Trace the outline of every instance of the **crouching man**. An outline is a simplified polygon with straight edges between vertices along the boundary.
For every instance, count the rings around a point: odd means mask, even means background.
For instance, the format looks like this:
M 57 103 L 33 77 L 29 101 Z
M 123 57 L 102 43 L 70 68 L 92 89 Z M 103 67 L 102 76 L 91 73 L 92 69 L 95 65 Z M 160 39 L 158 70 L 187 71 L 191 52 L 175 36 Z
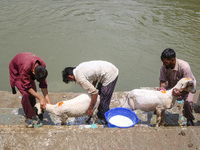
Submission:
M 183 78 L 191 78 L 193 81 L 195 88 L 196 86 L 196 80 L 192 73 L 191 69 L 189 65 L 186 61 L 179 59 L 176 58 L 176 54 L 174 50 L 169 48 L 168 48 L 164 50 L 161 55 L 161 60 L 163 63 L 163 64 L 160 70 L 160 79 L 159 77 L 160 83 L 160 87 L 159 89 L 163 88 L 168 90 L 175 86 L 180 79 Z M 175 96 L 179 96 L 178 100 L 184 100 L 183 113 L 184 116 L 187 120 L 187 126 L 194 126 L 193 120 L 195 119 L 192 113 L 193 111 L 193 102 L 194 94 L 190 93 L 180 92 L 180 90 L 174 90 L 173 93 Z
M 80 64 L 76 67 L 69 67 L 65 68 L 62 72 L 63 82 L 67 83 L 70 81 L 74 81 L 78 83 L 83 89 L 87 90 L 88 93 L 91 94 L 92 98 L 89 109 L 88 108 L 87 115 L 92 115 L 93 113 L 93 108 L 95 103 L 97 99 L 98 93 L 100 96 L 100 104 L 98 108 L 98 112 L 97 116 L 102 120 L 102 122 L 106 123 L 105 117 L 104 115 L 109 109 L 110 101 L 118 78 L 118 70 L 114 65 L 109 62 L 105 61 L 87 61 L 89 62 L 84 62 Z M 94 86 L 98 85 L 97 86 L 97 87 Z
M 45 62 L 39 57 L 31 53 L 27 52 L 23 52 L 18 54 L 13 58 L 9 64 L 10 82 L 13 94 L 16 94 L 16 91 L 15 86 L 16 86 L 22 95 L 22 99 L 21 103 L 25 114 L 26 116 L 26 126 L 29 127 L 33 127 L 33 122 L 32 118 L 35 114 L 34 107 L 36 103 L 36 98 L 40 101 L 41 109 L 45 109 L 46 105 L 46 103 L 50 104 L 50 100 L 48 94 L 46 76 L 47 78 L 48 71 L 47 73 Z M 40 95 L 37 92 L 35 83 L 35 79 L 39 82 L 39 86 L 41 89 L 44 96 L 44 98 Z

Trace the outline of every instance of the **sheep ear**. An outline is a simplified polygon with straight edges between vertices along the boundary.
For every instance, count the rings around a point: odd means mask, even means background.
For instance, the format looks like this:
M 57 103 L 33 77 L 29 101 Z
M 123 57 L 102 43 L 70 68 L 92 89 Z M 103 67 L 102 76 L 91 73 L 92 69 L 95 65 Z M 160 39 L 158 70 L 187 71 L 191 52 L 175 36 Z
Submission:
M 37 103 L 34 107 L 35 111 L 37 115 L 42 114 L 42 111 L 40 107 L 40 103 Z
M 182 88 L 186 88 L 189 83 L 191 83 L 191 81 L 187 80 L 189 81 L 187 81 L 184 83 Z
M 186 82 L 182 84 L 181 88 L 179 90 L 182 92 L 184 88 L 186 88 L 189 82 L 190 81 L 186 81 Z
M 194 85 L 192 80 L 188 80 L 190 81 L 185 82 L 182 88 L 184 89 L 185 88 L 190 85 L 194 86 L 192 85 Z

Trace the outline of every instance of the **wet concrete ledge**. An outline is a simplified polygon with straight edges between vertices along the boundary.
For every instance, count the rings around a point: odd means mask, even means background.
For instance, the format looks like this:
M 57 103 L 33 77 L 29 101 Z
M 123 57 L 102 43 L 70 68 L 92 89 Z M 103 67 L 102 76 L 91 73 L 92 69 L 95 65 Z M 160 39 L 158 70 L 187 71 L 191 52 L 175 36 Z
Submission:
M 169 149 L 200 149 L 200 121 L 198 109 L 194 114 L 196 118 L 194 127 L 179 126 L 181 119 L 180 117 L 182 108 L 182 104 L 176 103 L 175 107 L 167 111 L 165 119 L 169 124 L 171 126 L 162 126 L 158 128 L 155 127 L 156 116 L 151 112 L 148 113 L 137 110 L 136 112 L 141 121 L 134 127 L 125 129 L 113 128 L 104 127 L 100 126 L 94 129 L 80 129 L 78 125 L 69 124 L 64 126 L 56 125 L 51 125 L 47 122 L 43 127 L 29 129 L 25 127 L 23 112 L 20 101 L 20 94 L 13 95 L 9 92 L 4 91 L 0 91 L 0 116 L 0 140 L 0 149 L 4 150 L 21 149 L 30 149 L 34 150 L 36 149 L 53 150 L 57 149 L 60 150 L 97 150 L 95 149 L 104 150 L 127 150 L 160 149 L 168 150 Z M 80 93 L 49 93 L 53 104 L 63 99 L 74 97 Z M 110 108 L 120 105 L 123 101 L 125 94 L 124 92 L 114 92 Z M 195 94 L 196 107 L 199 108 L 199 93 Z M 9 117 L 9 115 L 16 119 L 16 121 L 5 119 Z M 51 118 L 56 117 L 49 114 L 45 114 Z M 2 115 L 5 120 L 2 122 Z M 112 102 L 116 99 L 120 100 L 114 102 Z
M 84 129 L 80 129 L 75 126 L 61 126 L 43 126 L 42 128 L 38 128 L 28 129 L 21 125 L 0 125 L 0 149 L 4 150 L 17 149 L 21 149 L 26 150 L 30 149 L 34 150 L 38 149 L 47 150 L 56 150 L 54 149 L 63 150 L 102 150 L 132 150 L 157 149 L 161 150 L 178 149 L 188 150 L 189 149 L 200 149 L 199 141 L 200 139 L 200 126 L 192 127 L 171 127 L 149 128 L 139 126 L 127 129 L 109 128 Z
M 25 125 L 24 120 L 25 120 L 24 115 L 24 113 L 21 104 L 21 95 L 19 92 L 15 95 L 14 96 L 11 92 L 5 91 L 0 91 L 0 125 Z M 165 116 L 165 120 L 169 125 L 170 126 L 176 126 L 184 124 L 186 121 L 184 117 L 182 115 L 182 110 L 183 102 L 181 103 L 176 101 L 175 106 L 171 108 L 173 109 L 166 110 Z M 139 120 L 140 120 L 138 124 L 141 124 L 147 126 L 155 126 L 156 122 L 156 115 L 153 114 L 153 112 L 145 112 L 138 110 L 133 111 L 138 115 Z M 58 93 L 50 92 L 49 96 L 50 96 L 52 104 L 56 104 L 58 102 L 63 100 L 70 99 L 80 94 L 81 93 L 65 93 L 67 92 Z M 126 98 L 126 92 L 114 92 L 111 101 L 110 108 L 119 107 L 123 105 Z M 195 107 L 194 115 L 196 119 L 195 120 L 194 122 L 196 126 L 200 126 L 200 108 L 200 97 L 199 95 L 200 91 L 198 90 L 196 94 L 194 99 Z M 46 125 L 59 125 L 60 121 L 59 117 L 56 116 L 45 111 L 44 115 L 44 119 L 43 124 Z M 84 116 L 85 117 L 78 118 L 77 121 L 70 118 L 68 120 L 68 125 L 77 125 L 85 123 L 84 120 L 88 119 Z

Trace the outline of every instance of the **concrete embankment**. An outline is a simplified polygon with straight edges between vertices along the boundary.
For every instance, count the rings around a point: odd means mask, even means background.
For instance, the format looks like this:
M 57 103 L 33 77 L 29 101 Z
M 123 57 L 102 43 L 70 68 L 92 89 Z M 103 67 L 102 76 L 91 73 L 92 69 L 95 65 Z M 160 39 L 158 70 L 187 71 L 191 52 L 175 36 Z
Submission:
M 19 92 L 15 95 L 5 91 L 0 91 L 0 149 L 4 150 L 17 149 L 33 149 L 56 150 L 54 149 L 63 150 L 83 150 L 91 150 L 102 149 L 108 150 L 112 149 L 119 150 L 129 150 L 158 149 L 200 149 L 200 116 L 198 112 L 199 94 L 198 90 L 195 96 L 195 100 L 196 105 L 194 114 L 196 119 L 194 120 L 195 126 L 193 127 L 179 126 L 179 124 L 184 124 L 184 118 L 181 112 L 183 103 L 176 103 L 174 107 L 166 112 L 165 121 L 170 125 L 157 128 L 155 126 L 156 120 L 156 116 L 151 112 L 148 113 L 137 110 L 136 113 L 140 121 L 135 127 L 123 129 L 115 128 L 102 127 L 102 125 L 97 124 L 97 128 L 91 129 L 93 128 L 85 129 L 79 127 L 84 124 L 84 117 L 76 120 L 69 120 L 68 125 L 62 126 L 59 123 L 59 119 L 55 116 L 51 114 L 45 113 L 44 124 L 42 127 L 29 129 L 25 127 L 23 110 L 21 106 L 21 96 Z M 49 93 L 53 105 L 58 102 L 67 98 L 69 99 L 79 94 L 80 93 Z M 124 103 L 125 96 L 125 92 L 115 92 L 112 97 L 111 108 L 119 106 Z
M 140 150 L 148 149 L 151 150 L 156 149 L 163 150 L 176 149 L 189 150 L 200 149 L 199 141 L 200 139 L 200 126 L 190 127 L 163 127 L 159 128 L 151 127 L 135 127 L 126 129 L 108 128 L 84 129 L 80 129 L 75 126 L 67 126 L 63 127 L 59 126 L 45 126 L 38 128 L 28 129 L 21 125 L 6 126 L 0 125 L 0 149 L 5 150 L 11 150 L 18 149 L 22 150 L 30 149 L 34 150 L 38 149 L 47 150 L 86 150 Z

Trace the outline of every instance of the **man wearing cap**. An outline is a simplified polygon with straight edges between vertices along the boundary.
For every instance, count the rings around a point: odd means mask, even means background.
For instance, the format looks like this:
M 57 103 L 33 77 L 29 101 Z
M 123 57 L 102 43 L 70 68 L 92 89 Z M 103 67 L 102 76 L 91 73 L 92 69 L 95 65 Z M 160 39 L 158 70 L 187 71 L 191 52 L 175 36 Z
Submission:
M 91 95 L 91 101 L 90 106 L 87 112 L 87 115 L 92 115 L 93 113 L 93 108 L 97 98 L 98 94 L 100 95 L 100 104 L 98 108 L 98 113 L 97 115 L 99 119 L 100 119 L 102 123 L 106 123 L 105 117 L 104 115 L 109 109 L 110 101 L 118 78 L 118 69 L 111 63 L 106 61 L 97 60 L 93 61 L 84 62 L 75 67 L 69 67 L 65 68 L 62 72 L 63 82 L 67 83 L 70 81 L 74 81 L 76 82 Z M 94 86 L 98 85 L 97 86 L 97 87 Z
M 166 90 L 173 88 L 181 78 L 190 78 L 193 80 L 195 88 L 196 86 L 196 81 L 195 77 L 194 77 L 189 64 L 186 61 L 179 59 L 176 58 L 176 54 L 174 50 L 170 48 L 168 48 L 164 50 L 161 55 L 161 60 L 163 63 L 163 64 L 160 70 L 160 79 L 159 77 L 160 82 L 160 86 L 159 90 L 163 88 L 164 89 L 168 89 Z M 194 126 L 193 120 L 195 119 L 192 113 L 193 111 L 193 101 L 194 95 L 193 93 L 189 93 L 179 92 L 181 91 L 177 89 L 173 91 L 173 93 L 175 96 L 179 96 L 178 100 L 184 100 L 183 113 L 184 116 L 187 120 L 187 126 Z
M 18 54 L 13 58 L 9 64 L 10 82 L 13 94 L 16 94 L 15 86 L 16 86 L 22 95 L 22 99 L 21 103 L 25 114 L 26 116 L 26 126 L 29 127 L 33 127 L 33 122 L 32 118 L 35 114 L 34 107 L 36 103 L 36 98 L 40 101 L 41 109 L 45 109 L 46 105 L 47 104 L 45 103 L 50 104 L 50 100 L 48 95 L 47 84 L 46 78 L 48 74 L 45 63 L 41 58 L 31 53 L 27 52 L 23 52 Z M 39 87 L 41 88 L 44 98 L 40 95 L 37 92 L 35 82 L 35 78 L 39 83 Z

